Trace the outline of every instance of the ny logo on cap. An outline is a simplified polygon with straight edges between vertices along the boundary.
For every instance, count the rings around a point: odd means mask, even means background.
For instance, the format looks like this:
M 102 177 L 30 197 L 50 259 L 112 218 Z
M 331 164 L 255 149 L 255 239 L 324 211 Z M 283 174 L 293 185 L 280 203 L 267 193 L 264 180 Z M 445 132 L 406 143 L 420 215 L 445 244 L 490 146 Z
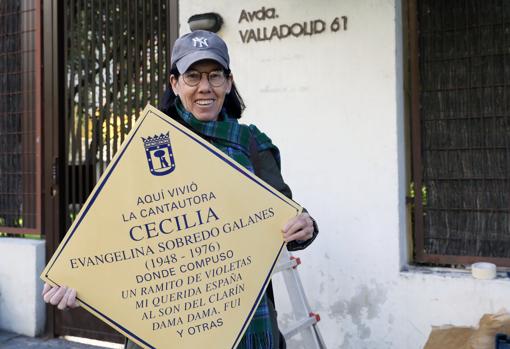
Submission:
M 193 40 L 193 46 L 196 47 L 199 45 L 198 47 L 201 48 L 205 46 L 206 47 L 208 47 L 207 38 L 201 37 L 195 37 L 191 40 Z

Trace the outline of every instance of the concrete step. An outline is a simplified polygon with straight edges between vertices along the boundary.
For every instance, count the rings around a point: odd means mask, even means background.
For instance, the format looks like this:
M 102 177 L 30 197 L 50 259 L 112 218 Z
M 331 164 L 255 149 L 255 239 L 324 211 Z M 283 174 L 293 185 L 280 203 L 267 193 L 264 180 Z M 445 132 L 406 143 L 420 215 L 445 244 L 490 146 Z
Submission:
M 13 333 L 0 330 L 0 349 L 111 349 L 108 347 L 84 344 L 62 339 L 53 338 L 53 339 L 29 337 Z

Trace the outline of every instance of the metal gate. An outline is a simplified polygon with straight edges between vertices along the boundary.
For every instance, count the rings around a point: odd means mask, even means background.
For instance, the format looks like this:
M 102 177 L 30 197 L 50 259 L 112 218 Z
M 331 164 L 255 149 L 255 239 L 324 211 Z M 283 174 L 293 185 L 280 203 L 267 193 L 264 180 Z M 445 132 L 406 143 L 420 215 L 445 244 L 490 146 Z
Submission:
M 60 212 L 52 216 L 53 228 L 58 230 L 58 237 L 48 238 L 50 256 L 76 216 L 95 184 L 147 103 L 158 106 L 168 80 L 167 67 L 171 45 L 176 38 L 178 29 L 177 0 L 68 0 L 61 2 L 46 3 L 45 9 L 51 14 L 53 28 L 52 44 L 48 50 L 54 53 L 44 58 L 53 60 L 52 72 L 45 72 L 45 77 L 54 82 L 50 87 L 45 79 L 47 88 L 52 89 L 54 101 L 44 108 L 59 120 L 53 123 L 53 136 L 59 139 L 47 148 L 53 178 L 47 181 L 51 195 L 56 199 L 52 206 Z M 54 312 L 51 317 L 54 335 L 72 335 L 121 342 L 123 337 L 82 309 L 67 312 Z

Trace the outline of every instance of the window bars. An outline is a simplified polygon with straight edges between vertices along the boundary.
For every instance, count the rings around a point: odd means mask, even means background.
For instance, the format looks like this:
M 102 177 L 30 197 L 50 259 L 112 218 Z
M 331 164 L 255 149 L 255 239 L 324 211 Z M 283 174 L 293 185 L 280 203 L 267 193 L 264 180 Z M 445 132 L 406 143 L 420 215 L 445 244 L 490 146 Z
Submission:
M 448 1 L 430 0 L 417 0 L 410 3 L 410 32 L 418 46 L 411 49 L 411 63 L 414 95 L 412 104 L 413 180 L 416 186 L 416 197 L 413 203 L 416 256 L 418 262 L 453 263 L 467 263 L 482 259 L 510 266 L 510 97 L 510 3 L 503 0 L 480 1 L 476 0 Z

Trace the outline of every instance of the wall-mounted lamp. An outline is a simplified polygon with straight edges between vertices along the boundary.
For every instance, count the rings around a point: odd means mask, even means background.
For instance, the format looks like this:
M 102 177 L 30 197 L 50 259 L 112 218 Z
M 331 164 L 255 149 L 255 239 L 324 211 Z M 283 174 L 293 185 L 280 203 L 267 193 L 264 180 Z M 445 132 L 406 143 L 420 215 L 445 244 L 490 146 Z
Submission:
M 219 14 L 210 12 L 209 13 L 197 14 L 192 16 L 188 19 L 188 23 L 191 31 L 200 30 L 205 30 L 217 33 L 219 31 L 223 23 L 223 19 Z

